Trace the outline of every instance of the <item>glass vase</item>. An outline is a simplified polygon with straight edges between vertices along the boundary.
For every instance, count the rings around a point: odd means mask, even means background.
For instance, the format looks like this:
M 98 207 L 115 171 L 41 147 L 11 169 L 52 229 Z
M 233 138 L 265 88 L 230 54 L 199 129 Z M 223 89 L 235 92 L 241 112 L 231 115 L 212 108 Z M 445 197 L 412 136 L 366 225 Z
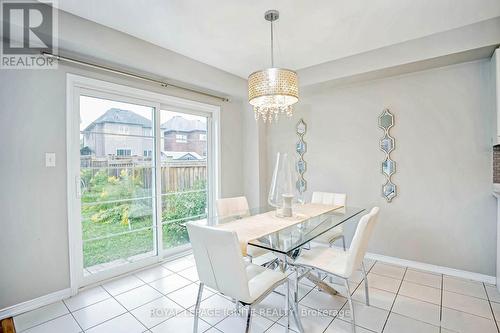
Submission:
M 292 210 L 292 204 L 295 192 L 294 185 L 294 169 L 289 153 L 282 153 L 278 152 L 277 155 L 270 189 L 268 198 L 268 202 L 271 206 L 275 207 L 277 216 L 284 217 L 291 217 L 293 213 Z

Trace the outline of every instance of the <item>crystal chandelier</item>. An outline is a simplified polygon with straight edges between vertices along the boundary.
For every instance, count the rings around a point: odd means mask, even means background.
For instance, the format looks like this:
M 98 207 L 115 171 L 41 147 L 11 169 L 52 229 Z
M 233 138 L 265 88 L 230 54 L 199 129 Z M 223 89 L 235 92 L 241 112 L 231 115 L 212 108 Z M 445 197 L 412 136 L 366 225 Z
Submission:
M 293 105 L 298 102 L 298 77 L 296 72 L 291 70 L 274 67 L 274 47 L 273 24 L 279 17 L 279 12 L 275 10 L 270 10 L 265 13 L 265 19 L 271 23 L 271 68 L 269 68 L 255 72 L 249 75 L 248 80 L 249 103 L 253 106 L 256 119 L 262 118 L 266 122 L 267 120 L 272 121 L 273 117 L 277 121 L 280 114 L 285 114 L 292 117 L 293 111 Z

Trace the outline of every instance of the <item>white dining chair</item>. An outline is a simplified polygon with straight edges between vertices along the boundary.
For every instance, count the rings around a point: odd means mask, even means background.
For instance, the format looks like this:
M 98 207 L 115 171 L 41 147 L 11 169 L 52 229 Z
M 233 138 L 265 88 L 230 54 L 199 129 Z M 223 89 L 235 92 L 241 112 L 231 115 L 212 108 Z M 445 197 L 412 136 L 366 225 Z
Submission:
M 235 232 L 200 225 L 195 222 L 187 223 L 187 228 L 200 281 L 198 294 L 195 309 L 193 332 L 198 333 L 198 327 L 199 311 L 204 285 L 236 300 L 244 306 L 248 306 L 246 333 L 250 330 L 252 306 L 258 303 L 279 286 L 286 283 L 285 308 L 287 319 L 287 333 L 289 328 L 289 281 L 286 274 L 244 261 L 242 256 L 238 239 Z
M 345 207 L 346 203 L 346 194 L 340 193 L 318 192 L 313 192 L 312 197 L 311 203 L 331 205 L 339 205 Z M 315 239 L 314 238 L 314 242 L 324 244 L 331 246 L 337 239 L 341 239 L 344 251 L 346 250 L 345 238 L 342 224 L 332 229 L 320 236 Z
M 343 251 L 329 247 L 316 247 L 307 251 L 303 251 L 294 264 L 297 268 L 301 267 L 314 272 L 325 274 L 330 277 L 334 276 L 343 279 L 346 290 L 351 313 L 353 330 L 355 333 L 355 318 L 351 292 L 349 287 L 348 280 L 358 268 L 362 268 L 364 279 L 366 302 L 369 306 L 368 281 L 366 271 L 363 261 L 373 229 L 378 220 L 379 208 L 375 206 L 370 212 L 362 217 L 359 222 L 352 241 L 348 251 Z M 298 269 L 296 269 L 296 277 L 298 281 Z M 299 292 L 296 288 L 295 293 Z
M 217 209 L 218 219 L 219 223 L 225 223 L 244 218 L 250 216 L 250 211 L 247 199 L 243 196 L 235 197 L 218 199 L 216 203 Z M 252 262 L 256 258 L 261 257 L 264 264 L 268 266 L 272 263 L 276 262 L 276 257 L 267 250 L 252 246 L 247 246 L 247 253 L 248 259 Z
M 235 197 L 218 199 L 216 203 L 217 207 L 217 212 L 218 216 L 223 222 L 227 222 L 245 217 L 250 216 L 250 212 L 248 202 L 245 196 L 241 196 L 239 197 Z

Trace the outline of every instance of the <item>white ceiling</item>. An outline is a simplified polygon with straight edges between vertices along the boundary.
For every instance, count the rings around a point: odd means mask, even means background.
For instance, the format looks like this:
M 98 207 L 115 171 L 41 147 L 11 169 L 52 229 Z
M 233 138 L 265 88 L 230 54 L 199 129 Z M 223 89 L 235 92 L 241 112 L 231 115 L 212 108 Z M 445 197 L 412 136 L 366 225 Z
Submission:
M 245 78 L 252 72 L 270 65 L 269 23 L 262 16 L 267 9 L 279 9 L 281 17 L 275 25 L 276 50 L 275 55 L 275 65 L 296 70 L 375 49 L 500 16 L 500 0 L 274 0 L 68 0 L 59 0 L 59 7 L 63 10 L 110 27 Z

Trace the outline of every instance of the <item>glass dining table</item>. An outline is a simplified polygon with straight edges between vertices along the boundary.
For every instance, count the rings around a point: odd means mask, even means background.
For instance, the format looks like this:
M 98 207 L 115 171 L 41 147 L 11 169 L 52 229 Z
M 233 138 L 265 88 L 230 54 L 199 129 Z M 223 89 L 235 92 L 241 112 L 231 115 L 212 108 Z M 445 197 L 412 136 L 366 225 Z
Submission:
M 255 247 L 269 251 L 274 255 L 281 271 L 285 272 L 289 267 L 293 267 L 293 263 L 303 249 L 307 249 L 314 240 L 331 230 L 348 222 L 357 222 L 365 208 L 347 206 L 318 209 L 311 210 L 311 204 L 305 204 L 294 207 L 294 217 L 278 217 L 275 211 L 268 208 L 252 209 L 248 212 L 244 212 L 230 216 L 217 216 L 207 220 L 207 224 L 236 232 L 242 246 L 242 252 L 246 254 L 246 248 Z M 324 291 L 333 295 L 337 294 L 336 290 L 321 279 L 305 271 L 304 276 Z M 298 327 L 301 332 L 303 331 L 297 305 L 297 285 L 292 295 L 295 302 L 291 302 L 291 310 Z M 319 214 L 311 214 L 311 211 L 319 211 Z M 251 238 L 252 232 L 259 237 Z M 255 227 L 250 226 L 255 222 Z M 265 227 L 269 228 L 267 233 Z M 260 228 L 259 232 L 254 230 Z
M 362 213 L 366 209 L 347 206 L 323 213 L 317 216 L 307 217 L 301 222 L 294 224 L 249 241 L 247 246 L 252 246 L 264 249 L 278 255 L 282 255 L 293 260 L 300 254 L 300 250 L 318 238 L 332 229 L 354 219 L 354 218 Z

